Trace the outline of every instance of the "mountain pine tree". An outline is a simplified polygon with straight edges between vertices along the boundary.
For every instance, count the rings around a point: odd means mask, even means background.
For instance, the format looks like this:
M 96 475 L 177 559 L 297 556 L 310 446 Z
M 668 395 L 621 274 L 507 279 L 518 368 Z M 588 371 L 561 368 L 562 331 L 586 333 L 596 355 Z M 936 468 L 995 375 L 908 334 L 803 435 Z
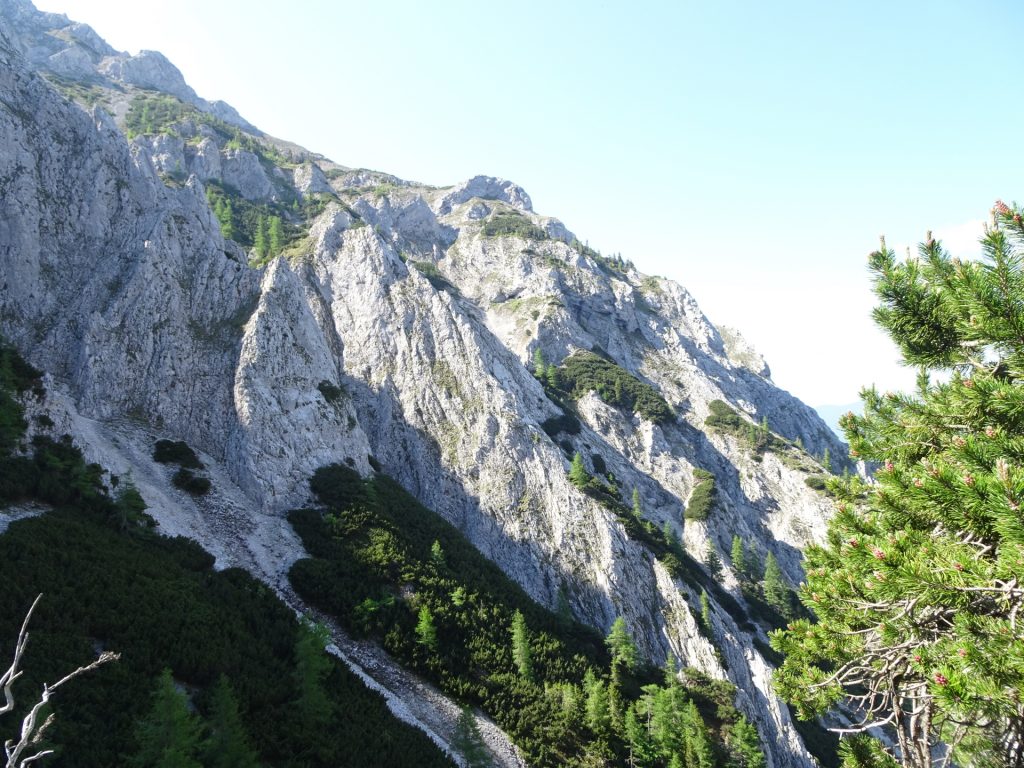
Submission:
M 906 766 L 928 768 L 945 742 L 958 764 L 1020 766 L 1024 761 L 1024 583 L 1024 270 L 1024 232 L 1020 211 L 999 203 L 983 241 L 984 260 L 967 263 L 951 258 L 929 234 L 916 257 L 899 263 L 885 244 L 869 258 L 880 303 L 873 316 L 899 346 L 906 363 L 922 369 L 915 395 L 863 391 L 864 416 L 846 415 L 842 421 L 853 456 L 877 463 L 876 486 L 866 490 L 852 480 L 830 480 L 840 499 L 825 546 L 809 548 L 801 597 L 819 621 L 796 621 L 772 640 L 787 659 L 776 675 L 778 689 L 806 715 L 821 712 L 844 699 L 864 715 L 859 731 L 878 724 L 890 729 L 896 744 L 889 752 Z M 878 763 L 883 744 L 860 739 L 845 750 L 848 764 Z

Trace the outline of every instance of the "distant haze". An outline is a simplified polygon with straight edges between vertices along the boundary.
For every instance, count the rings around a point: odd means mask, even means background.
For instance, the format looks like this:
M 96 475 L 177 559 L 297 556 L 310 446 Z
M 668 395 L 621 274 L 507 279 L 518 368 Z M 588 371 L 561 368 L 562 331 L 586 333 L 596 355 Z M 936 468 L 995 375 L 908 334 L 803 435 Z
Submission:
M 898 353 L 870 323 L 872 297 L 864 259 L 885 232 L 891 244 L 915 244 L 931 228 L 965 256 L 975 250 L 981 222 L 995 199 L 1021 197 L 1024 155 L 1013 151 L 1024 108 L 1009 87 L 1024 63 L 1020 42 L 1024 5 L 1012 2 L 716 3 L 650 2 L 633 5 L 587 3 L 347 2 L 252 3 L 187 0 L 43 0 L 38 6 L 88 23 L 118 49 L 159 49 L 175 63 L 202 97 L 226 99 L 259 128 L 352 166 L 366 166 L 441 186 L 481 173 L 509 177 L 530 192 L 538 212 L 559 217 L 581 238 L 606 253 L 620 252 L 644 271 L 674 278 L 689 288 L 711 320 L 738 328 L 765 355 L 777 383 L 808 402 L 850 403 L 864 384 L 903 390 L 913 385 L 912 373 L 898 367 Z

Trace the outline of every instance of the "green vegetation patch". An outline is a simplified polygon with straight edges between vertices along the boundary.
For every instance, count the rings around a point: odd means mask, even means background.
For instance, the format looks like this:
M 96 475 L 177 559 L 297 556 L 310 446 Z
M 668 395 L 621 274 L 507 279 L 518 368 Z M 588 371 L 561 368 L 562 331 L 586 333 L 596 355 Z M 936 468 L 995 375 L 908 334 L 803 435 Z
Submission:
M 154 448 L 153 459 L 159 463 L 174 463 L 184 468 L 195 469 L 203 469 L 204 466 L 191 447 L 183 441 L 173 441 L 162 439 L 157 441 Z
M 323 636 L 298 624 L 292 610 L 275 597 L 274 592 L 239 569 L 215 571 L 213 558 L 189 539 L 160 537 L 148 528 L 143 499 L 131 485 L 121 480 L 113 497 L 102 484 L 103 468 L 86 463 L 68 438 L 54 441 L 36 437 L 29 456 L 12 455 L 10 440 L 0 453 L 0 501 L 29 501 L 51 505 L 55 510 L 40 517 L 15 521 L 0 538 L 0 640 L 6 659 L 28 607 L 40 592 L 43 596 L 30 625 L 31 640 L 22 661 L 23 674 L 12 687 L 17 709 L 0 721 L 5 738 L 12 735 L 45 681 L 53 682 L 107 650 L 119 653 L 120 658 L 61 687 L 53 699 L 54 723 L 38 748 L 55 749 L 54 764 L 87 768 L 121 765 L 270 765 L 294 768 L 341 766 L 453 766 L 423 733 L 394 719 L 382 698 L 371 692 L 337 660 L 323 652 Z M 39 374 L 7 348 L 0 348 L 0 405 L 7 405 L 15 393 L 33 388 Z M 158 706 L 162 696 L 177 702 L 173 721 Z M 167 745 L 152 738 L 154 731 L 172 734 Z M 175 686 L 157 685 L 158 679 L 173 680 Z M 23 427 L 13 441 L 24 439 Z
M 495 212 L 484 224 L 481 229 L 481 234 L 485 237 L 515 236 L 537 241 L 549 239 L 547 233 L 524 215 L 515 211 L 508 210 Z
M 301 597 L 338 618 L 355 635 L 372 637 L 394 656 L 463 702 L 482 707 L 519 745 L 531 766 L 587 766 L 599 757 L 612 765 L 628 765 L 630 755 L 649 739 L 650 765 L 664 766 L 689 746 L 705 745 L 710 765 L 726 765 L 734 746 L 730 736 L 739 720 L 732 702 L 734 688 L 692 674 L 686 683 L 661 683 L 656 671 L 627 663 L 630 640 L 617 635 L 607 648 L 599 634 L 573 621 L 566 602 L 558 613 L 540 607 L 454 528 L 421 505 L 392 480 L 381 475 L 365 480 L 348 467 L 334 465 L 317 470 L 310 485 L 325 509 L 292 511 L 290 518 L 312 558 L 296 562 L 289 576 Z M 688 725 L 673 731 L 671 739 L 644 735 L 629 723 L 644 722 L 655 706 L 673 710 L 678 719 L 691 701 Z
M 194 496 L 202 496 L 209 492 L 212 486 L 211 482 L 208 478 L 197 475 L 188 468 L 183 467 L 178 469 L 172 477 L 172 483 L 179 488 Z
M 717 491 L 714 476 L 705 470 L 696 469 L 694 474 L 698 481 L 691 492 L 684 516 L 687 520 L 703 521 L 707 520 L 717 501 Z
M 673 413 L 669 405 L 656 389 L 640 380 L 613 362 L 592 352 L 577 351 L 562 362 L 556 383 L 558 387 L 576 399 L 594 390 L 603 401 L 611 405 L 628 409 L 655 423 L 665 423 L 672 420 Z
M 445 290 L 453 293 L 458 294 L 457 288 L 449 281 L 443 275 L 434 262 L 423 260 L 411 262 L 415 269 L 421 273 L 430 283 L 436 290 Z
M 804 458 L 804 452 L 787 440 L 776 435 L 771 431 L 766 419 L 758 425 L 744 418 L 733 408 L 722 400 L 714 400 L 709 403 L 710 414 L 705 418 L 705 426 L 721 433 L 730 434 L 743 440 L 749 449 L 759 459 L 768 451 L 772 451 L 790 468 L 806 472 L 808 466 Z

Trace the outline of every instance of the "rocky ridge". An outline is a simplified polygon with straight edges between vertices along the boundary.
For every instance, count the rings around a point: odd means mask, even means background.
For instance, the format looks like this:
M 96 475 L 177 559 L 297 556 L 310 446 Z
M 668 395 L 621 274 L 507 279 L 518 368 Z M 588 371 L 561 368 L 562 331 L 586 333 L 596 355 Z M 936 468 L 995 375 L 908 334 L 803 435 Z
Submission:
M 307 478 L 322 464 L 347 461 L 365 475 L 373 462 L 454 524 L 537 600 L 551 607 L 564 590 L 577 617 L 603 630 L 623 615 L 645 656 L 656 663 L 672 658 L 738 684 L 738 705 L 758 727 L 771 766 L 811 765 L 787 711 L 769 691 L 770 665 L 757 647 L 767 638 L 712 599 L 713 643 L 697 630 L 699 589 L 671 574 L 611 511 L 567 480 L 568 461 L 577 450 L 595 473 L 598 456 L 624 496 L 638 488 L 645 519 L 677 532 L 698 562 L 713 545 L 725 563 L 735 533 L 760 554 L 774 552 L 792 585 L 801 581 L 800 549 L 822 537 L 830 506 L 803 481 L 826 449 L 839 458 L 845 449 L 812 410 L 772 384 L 767 364 L 735 332 L 716 329 L 684 287 L 586 249 L 560 221 L 535 214 L 527 192 L 509 181 L 480 176 L 450 188 L 432 188 L 373 171 L 352 170 L 258 133 L 227 106 L 201 100 L 160 53 L 115 53 L 89 27 L 36 11 L 26 0 L 0 0 L 0 332 L 53 378 L 52 421 L 112 470 L 155 479 L 141 489 L 165 530 L 192 534 L 225 564 L 243 564 L 284 590 L 286 569 L 301 550 L 280 514 L 308 500 Z M 562 413 L 530 370 L 536 350 L 549 363 L 592 349 L 657 390 L 672 408 L 673 417 L 659 424 L 587 394 L 578 400 L 579 434 L 547 434 L 544 423 Z M 199 506 L 167 495 L 141 441 L 155 435 L 185 440 L 203 453 L 224 492 Z M 283 219 L 293 234 L 287 246 L 267 260 L 240 236 L 226 240 L 207 193 L 216 186 L 235 202 Z M 704 426 L 716 400 L 731 405 L 745 424 L 767 423 L 777 436 L 803 444 L 756 455 L 741 436 Z M 154 92 L 185 105 L 155 131 L 127 129 L 131 106 Z M 699 469 L 714 474 L 718 498 L 707 521 L 683 520 Z M 737 581 L 727 564 L 722 584 L 738 598 Z

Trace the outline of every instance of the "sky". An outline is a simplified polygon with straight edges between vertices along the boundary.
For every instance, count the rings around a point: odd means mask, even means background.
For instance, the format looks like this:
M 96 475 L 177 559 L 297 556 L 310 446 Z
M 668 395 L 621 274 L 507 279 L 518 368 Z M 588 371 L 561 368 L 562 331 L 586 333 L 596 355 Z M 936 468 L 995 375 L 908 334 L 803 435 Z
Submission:
M 869 319 L 874 302 L 865 259 L 883 233 L 900 254 L 932 230 L 956 256 L 975 256 L 983 222 L 996 198 L 1024 200 L 1024 156 L 1015 142 L 1024 118 L 1019 82 L 1023 62 L 1024 3 L 1014 0 L 863 2 L 604 2 L 600 0 L 483 3 L 464 0 L 300 0 L 286 3 L 225 0 L 37 0 L 37 7 L 86 22 L 119 50 L 158 49 L 177 65 L 200 97 L 226 100 L 257 127 L 349 166 L 370 168 L 441 186 L 481 174 L 510 178 L 528 190 L 537 212 L 558 217 L 581 239 L 605 253 L 621 253 L 642 271 L 682 282 L 714 323 L 736 327 L 767 359 L 776 383 L 812 405 L 853 403 L 864 384 L 895 390 L 912 388 L 913 373 L 898 365 L 898 352 Z

